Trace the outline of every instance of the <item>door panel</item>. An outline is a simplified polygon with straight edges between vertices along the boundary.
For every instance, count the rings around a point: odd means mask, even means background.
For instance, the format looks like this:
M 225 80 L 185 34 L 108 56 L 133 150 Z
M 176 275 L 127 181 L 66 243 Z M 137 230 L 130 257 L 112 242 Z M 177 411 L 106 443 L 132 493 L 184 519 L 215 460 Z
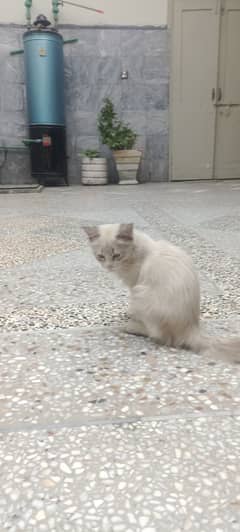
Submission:
M 217 123 L 216 148 L 215 178 L 229 179 L 240 178 L 240 106 L 219 106 L 217 113 Z
M 216 106 L 213 103 L 214 94 L 211 89 L 216 88 L 217 74 L 220 4 L 218 0 L 176 0 L 174 7 L 173 63 L 171 88 L 172 104 L 172 159 L 171 163 L 173 180 L 211 179 L 213 176 Z
M 219 80 L 218 85 L 221 90 L 221 98 L 216 107 L 217 111 L 216 144 L 215 165 L 214 174 L 216 178 L 240 178 L 240 65 L 239 61 L 240 51 L 240 0 L 225 0 L 222 11 L 221 22 L 220 55 L 219 60 Z

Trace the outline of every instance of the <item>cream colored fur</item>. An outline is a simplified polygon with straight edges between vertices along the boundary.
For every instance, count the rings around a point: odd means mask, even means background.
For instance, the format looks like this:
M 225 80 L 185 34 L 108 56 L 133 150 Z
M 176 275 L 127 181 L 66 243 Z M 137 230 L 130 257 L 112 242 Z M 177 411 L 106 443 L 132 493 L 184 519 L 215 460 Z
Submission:
M 131 334 L 148 336 L 161 343 L 171 346 L 188 348 L 196 352 L 206 353 L 209 357 L 223 359 L 231 361 L 240 361 L 240 337 L 214 339 L 201 331 L 199 322 L 200 316 L 200 290 L 198 277 L 191 259 L 183 250 L 164 240 L 155 241 L 143 233 L 134 229 L 132 224 L 91 226 L 84 228 L 89 237 L 93 252 L 97 260 L 108 270 L 116 274 L 129 288 L 130 298 L 129 312 L 130 318 L 125 330 Z

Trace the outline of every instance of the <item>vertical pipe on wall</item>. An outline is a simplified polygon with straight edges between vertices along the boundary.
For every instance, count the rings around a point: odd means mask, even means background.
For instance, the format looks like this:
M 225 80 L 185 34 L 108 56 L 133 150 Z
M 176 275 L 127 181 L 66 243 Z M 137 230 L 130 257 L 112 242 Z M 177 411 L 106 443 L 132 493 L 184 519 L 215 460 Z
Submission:
M 54 22 L 54 26 L 57 27 L 58 23 L 59 4 L 59 0 L 52 0 L 52 10 Z
M 25 0 L 25 3 L 24 3 L 26 10 L 26 20 L 27 28 L 30 29 L 31 27 L 31 14 L 32 0 Z

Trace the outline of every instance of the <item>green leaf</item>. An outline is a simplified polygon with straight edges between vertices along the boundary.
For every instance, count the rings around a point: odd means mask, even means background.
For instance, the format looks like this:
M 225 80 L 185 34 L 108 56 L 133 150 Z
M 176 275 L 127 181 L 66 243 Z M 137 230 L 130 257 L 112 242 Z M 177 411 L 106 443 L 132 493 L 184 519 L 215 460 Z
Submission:
M 99 158 L 100 156 L 100 154 L 98 150 L 91 149 L 87 149 L 83 151 L 82 154 L 85 157 L 87 157 L 91 159 L 95 158 Z
M 109 148 L 113 150 L 132 149 L 136 141 L 137 135 L 128 125 L 119 120 L 115 111 L 114 106 L 110 99 L 106 98 L 104 101 L 104 104 L 99 114 L 98 119 L 98 128 L 102 143 L 109 146 Z

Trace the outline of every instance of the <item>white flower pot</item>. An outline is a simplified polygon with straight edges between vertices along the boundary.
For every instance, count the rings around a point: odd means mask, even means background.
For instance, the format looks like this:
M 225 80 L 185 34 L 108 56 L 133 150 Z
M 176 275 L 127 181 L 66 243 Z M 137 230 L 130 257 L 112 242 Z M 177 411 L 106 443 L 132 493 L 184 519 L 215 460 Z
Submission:
M 116 150 L 113 152 L 115 160 L 119 178 L 119 184 L 125 185 L 132 184 L 138 184 L 137 175 L 141 159 L 142 153 L 141 151 L 132 149 L 133 150 Z
M 94 158 L 82 157 L 81 176 L 81 181 L 83 185 L 103 185 L 107 184 L 107 162 L 105 158 Z

